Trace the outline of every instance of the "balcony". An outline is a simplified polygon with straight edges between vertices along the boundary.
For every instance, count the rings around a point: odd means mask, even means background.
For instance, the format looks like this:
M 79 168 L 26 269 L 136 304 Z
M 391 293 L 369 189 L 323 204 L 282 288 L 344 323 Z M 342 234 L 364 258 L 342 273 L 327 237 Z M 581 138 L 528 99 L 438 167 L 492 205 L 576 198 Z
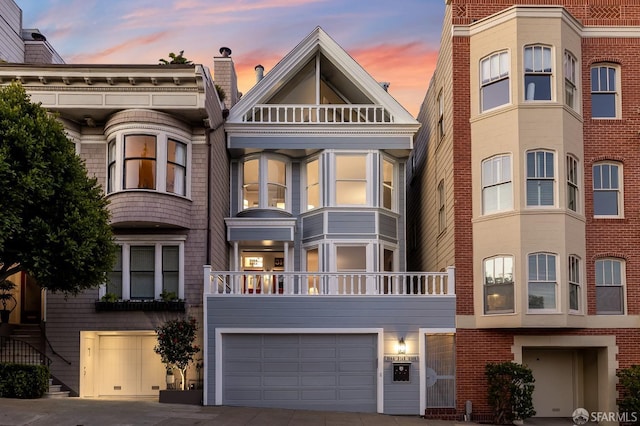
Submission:
M 360 104 L 321 105 L 309 104 L 291 105 L 269 104 L 257 104 L 242 116 L 242 122 L 261 124 L 386 124 L 394 122 L 394 117 L 382 105 Z
M 210 266 L 205 266 L 204 275 L 204 290 L 206 295 L 221 296 L 270 297 L 305 296 L 311 297 L 324 296 L 392 296 L 441 297 L 455 295 L 455 268 L 449 267 L 446 272 L 395 272 L 373 273 L 337 273 L 315 272 L 253 272 L 211 271 Z

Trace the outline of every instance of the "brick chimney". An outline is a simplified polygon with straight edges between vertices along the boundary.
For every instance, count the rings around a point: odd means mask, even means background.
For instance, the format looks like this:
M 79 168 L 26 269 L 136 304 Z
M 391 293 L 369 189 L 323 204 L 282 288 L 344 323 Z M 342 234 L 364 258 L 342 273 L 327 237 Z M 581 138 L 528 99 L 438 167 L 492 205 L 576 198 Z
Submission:
M 224 101 L 225 108 L 229 109 L 235 105 L 238 101 L 240 96 L 237 85 L 237 77 L 234 64 L 231 55 L 232 52 L 230 48 L 226 47 L 222 47 L 219 49 L 220 55 L 213 58 L 214 66 L 214 83 L 220 86 L 224 90 L 226 97 Z

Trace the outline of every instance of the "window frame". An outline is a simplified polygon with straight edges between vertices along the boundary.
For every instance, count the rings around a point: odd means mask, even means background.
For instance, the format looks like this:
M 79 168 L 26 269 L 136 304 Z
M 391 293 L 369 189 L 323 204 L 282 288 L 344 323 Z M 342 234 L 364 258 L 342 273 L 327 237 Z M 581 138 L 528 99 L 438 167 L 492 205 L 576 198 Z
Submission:
M 560 276 L 559 269 L 558 255 L 556 253 L 546 252 L 536 252 L 527 254 L 527 313 L 531 314 L 542 313 L 554 313 L 559 311 L 560 303 L 558 288 L 559 284 L 558 277 Z M 537 284 L 553 284 L 554 290 L 554 302 L 555 306 L 553 308 L 543 307 L 539 308 L 531 307 L 531 300 L 532 294 L 531 287 Z M 553 259 L 554 263 L 554 277 L 549 277 L 549 259 Z M 540 269 L 540 264 L 538 260 L 540 256 L 545 256 L 545 265 L 544 269 Z M 531 259 L 534 255 L 536 258 L 536 271 L 533 271 L 531 267 Z M 541 276 L 541 272 L 546 272 L 545 276 Z
M 593 218 L 624 218 L 624 192 L 623 194 L 624 183 L 623 164 L 615 161 L 599 161 L 594 163 L 592 167 L 593 213 Z M 596 193 L 604 193 L 607 192 L 616 193 L 616 204 L 617 214 L 596 214 Z M 606 165 L 611 171 L 611 167 L 616 167 L 617 171 L 617 188 L 596 188 L 596 168 L 601 169 Z M 602 169 L 599 173 L 601 184 L 603 183 L 603 176 Z M 609 175 L 609 184 L 611 184 L 611 172 Z
M 380 190 L 379 205 L 380 207 L 394 212 L 398 210 L 397 192 L 398 182 L 398 162 L 388 156 L 380 154 L 380 164 L 379 168 L 380 172 L 379 181 L 380 179 L 380 185 L 379 192 Z M 387 184 L 384 179 L 384 167 L 385 163 L 391 164 L 392 176 L 391 186 Z M 388 207 L 384 205 L 385 199 L 384 195 L 385 193 L 385 189 L 389 189 L 391 194 L 390 196 L 391 206 Z
M 515 257 L 511 255 L 496 255 L 484 259 L 482 264 L 483 272 L 483 285 L 483 315 L 515 314 L 515 306 L 516 299 L 515 294 Z M 495 310 L 489 310 L 489 297 L 495 294 L 495 295 L 499 296 L 501 295 L 496 293 L 490 294 L 488 293 L 492 286 L 505 286 L 510 284 L 511 288 L 511 306 L 510 308 Z M 495 261 L 498 259 L 502 259 L 502 282 L 498 284 L 497 282 L 495 271 Z M 504 282 L 505 272 L 505 259 L 509 259 L 511 266 L 511 277 L 510 281 Z M 489 278 L 488 273 L 488 262 L 492 262 L 492 270 L 494 273 L 492 277 L 493 283 L 489 285 L 487 278 Z M 506 294 L 507 302 L 509 302 L 509 298 Z
M 439 140 L 443 138 L 445 134 L 444 127 L 444 106 L 443 89 L 440 89 L 437 99 L 438 109 L 438 126 L 437 124 L 438 132 L 438 136 Z
M 567 192 L 567 209 L 568 209 L 576 213 L 580 213 L 580 194 L 579 190 L 580 186 L 580 165 L 578 158 L 571 154 L 567 154 L 566 159 Z M 571 208 L 572 201 L 575 208 Z M 574 195 L 573 200 L 571 198 L 572 193 Z
M 480 107 L 480 112 L 482 113 L 502 107 L 511 103 L 511 96 L 510 77 L 511 71 L 510 54 L 509 50 L 502 50 L 481 58 L 479 63 Z M 485 104 L 485 94 L 488 88 L 503 84 L 506 84 L 507 98 L 503 103 L 486 107 Z M 492 62 L 493 58 L 497 58 L 498 72 L 496 76 L 492 71 Z M 489 75 L 485 77 L 485 64 L 488 64 Z M 506 68 L 505 72 L 502 71 Z
M 238 172 L 239 176 L 238 180 L 239 184 L 238 193 L 239 198 L 238 203 L 238 211 L 247 211 L 256 209 L 292 212 L 291 201 L 291 161 L 288 157 L 276 154 L 262 152 L 262 153 L 247 155 L 238 161 Z M 258 161 L 258 206 L 245 206 L 244 199 L 245 180 L 244 173 L 244 164 L 254 160 Z M 273 183 L 269 181 L 269 161 L 276 161 L 284 164 L 285 172 L 285 184 Z M 273 206 L 269 206 L 269 184 L 277 184 L 284 189 L 284 208 Z
M 508 211 L 512 211 L 514 207 L 513 180 L 513 173 L 512 154 L 507 153 L 505 154 L 498 154 L 483 160 L 481 164 L 481 195 L 482 215 L 488 215 Z M 496 209 L 488 212 L 486 199 L 491 188 L 497 188 L 496 197 Z M 509 207 L 503 208 L 501 206 L 502 195 L 508 195 L 510 199 Z M 489 164 L 492 173 L 491 182 L 486 182 L 490 177 L 485 175 L 485 165 Z M 503 173 L 505 169 L 502 163 L 506 160 L 509 162 L 507 169 L 510 175 L 505 179 L 503 179 Z M 495 179 L 494 171 L 500 171 L 500 177 Z M 500 167 L 496 168 L 493 164 L 499 162 L 501 163 Z M 503 193 L 508 192 L 507 194 Z
M 369 182 L 375 182 L 372 175 L 372 155 L 370 152 L 356 151 L 340 151 L 331 153 L 331 176 L 333 177 L 331 186 L 332 190 L 331 199 L 331 205 L 337 207 L 372 207 L 372 194 L 373 186 Z M 338 179 L 338 157 L 364 157 L 365 165 L 364 178 L 360 179 Z M 364 182 L 365 197 L 365 201 L 363 204 L 353 203 L 338 203 L 338 182 Z
M 154 192 L 190 199 L 191 195 L 192 144 L 188 137 L 178 132 L 170 131 L 173 129 L 158 129 L 154 127 L 140 131 L 135 129 L 127 130 L 120 130 L 109 136 L 109 140 L 106 146 L 105 179 L 105 192 L 107 196 L 118 193 L 135 191 Z M 155 138 L 156 153 L 155 158 L 155 188 L 126 188 L 126 177 L 125 162 L 134 158 L 125 156 L 125 141 L 128 136 L 150 136 Z M 167 171 L 168 167 L 167 154 L 169 140 L 182 144 L 185 148 L 184 183 L 184 194 L 179 194 L 167 190 Z
M 524 101 L 527 102 L 549 102 L 554 100 L 554 89 L 553 68 L 554 62 L 553 47 L 542 44 L 531 44 L 524 46 L 523 53 Z M 534 83 L 534 93 L 536 81 L 543 81 L 548 82 L 549 98 L 538 99 L 529 97 L 529 86 Z M 531 64 L 532 68 L 527 68 L 527 59 L 529 50 L 531 53 L 530 55 L 532 63 Z M 536 51 L 541 50 L 540 58 L 543 64 L 539 64 L 536 59 L 537 58 Z M 535 78 L 535 81 L 527 81 Z
M 309 158 L 304 161 L 304 171 L 303 194 L 304 198 L 301 211 L 309 211 L 324 207 L 323 198 L 324 200 L 323 194 L 322 175 L 323 177 L 322 168 L 322 156 L 314 156 L 316 157 Z M 309 181 L 309 164 L 314 162 L 317 162 L 317 167 L 318 171 L 317 182 L 310 184 Z M 317 188 L 318 205 L 309 208 L 309 192 L 311 188 Z
M 621 67 L 617 64 L 608 63 L 595 63 L 590 66 L 590 77 L 591 83 L 590 87 L 591 113 L 591 118 L 599 120 L 621 119 L 621 109 L 622 105 L 621 98 Z M 613 115 L 594 115 L 594 96 L 597 97 L 600 95 L 613 95 Z M 602 83 L 601 74 L 603 69 L 607 69 L 607 75 L 606 84 Z M 609 72 L 613 72 L 613 88 L 611 84 Z M 598 81 L 594 82 L 594 70 L 598 70 L 596 74 L 598 77 Z
M 570 313 L 582 313 L 582 295 L 583 291 L 582 286 L 582 279 L 581 258 L 578 256 L 573 254 L 568 256 L 568 308 Z M 575 297 L 572 297 L 572 292 L 575 288 Z M 571 304 L 575 299 L 575 307 Z
M 159 185 L 158 178 L 158 137 L 154 134 L 132 133 L 124 135 L 123 140 L 123 182 L 122 186 L 124 190 L 149 190 L 156 191 Z M 127 184 L 128 177 L 127 168 L 128 163 L 137 161 L 144 162 L 150 162 L 153 166 L 153 183 L 152 187 L 141 187 L 139 182 L 137 187 L 128 187 Z M 154 156 L 127 156 L 127 140 L 130 136 L 131 138 L 138 137 L 153 138 L 154 152 Z M 142 164 L 140 164 L 138 169 L 142 168 Z
M 181 192 L 166 189 L 167 192 L 183 196 L 186 196 L 187 168 L 187 144 L 178 140 L 174 138 L 167 138 L 166 148 L 167 152 L 166 170 L 165 177 L 165 188 L 169 188 L 169 170 L 172 165 L 175 169 L 174 174 L 174 183 L 175 181 L 175 175 L 177 171 L 181 171 L 180 175 L 182 176 L 183 188 Z M 176 147 L 181 147 L 184 151 L 184 164 L 180 164 L 179 162 L 170 160 L 169 157 L 169 147 L 171 143 L 175 143 Z
M 552 208 L 556 206 L 557 199 L 556 195 L 557 191 L 556 177 L 557 173 L 556 166 L 556 153 L 557 152 L 545 149 L 535 149 L 526 151 L 525 156 L 525 171 L 526 175 L 525 184 L 525 204 L 527 208 Z M 529 184 L 535 181 L 538 181 L 538 188 L 540 188 L 540 183 L 545 182 L 551 182 L 552 196 L 552 200 L 551 204 L 542 204 L 543 198 L 541 192 L 538 190 L 537 203 L 535 204 L 529 204 Z M 538 173 L 540 170 L 538 164 L 538 158 L 537 154 L 544 154 L 544 161 L 545 163 L 543 167 L 544 174 L 540 176 Z M 534 174 L 530 177 L 529 158 L 529 154 L 534 154 Z M 549 170 L 547 165 L 548 155 L 552 155 L 552 164 L 550 169 L 553 174 L 550 176 L 546 175 Z
M 594 277 L 596 292 L 596 315 L 623 315 L 627 312 L 626 301 L 627 300 L 626 293 L 626 263 L 625 259 L 612 257 L 598 258 L 594 263 L 595 279 Z M 614 287 L 619 288 L 619 292 L 621 299 L 620 301 L 621 311 L 598 311 L 599 288 L 604 288 L 610 288 Z M 602 262 L 611 262 L 611 265 L 618 264 L 619 266 L 620 283 L 613 283 L 614 273 L 613 269 L 611 270 L 612 276 L 612 282 L 610 283 L 603 282 L 599 283 L 598 264 Z
M 130 256 L 131 247 L 154 247 L 154 300 L 159 300 L 164 289 L 163 247 L 178 247 L 178 288 L 177 297 L 183 301 L 185 297 L 185 244 L 186 236 L 178 235 L 141 235 L 137 236 L 122 236 L 116 237 L 115 243 L 120 247 L 121 259 L 121 271 L 112 271 L 111 274 L 120 272 L 121 276 L 121 289 L 120 300 L 153 300 L 144 298 L 131 298 L 131 260 Z M 112 290 L 107 282 L 99 287 L 99 297 L 104 296 L 108 290 Z
M 565 81 L 564 94 L 565 105 L 578 112 L 579 98 L 578 100 L 579 94 L 578 86 L 579 78 L 579 68 L 577 59 L 573 53 L 567 50 L 564 51 L 563 59 L 564 81 Z
M 446 228 L 446 217 L 445 200 L 444 179 L 441 179 L 438 185 L 437 190 L 438 198 L 437 196 L 438 204 L 438 229 L 439 233 L 445 232 Z

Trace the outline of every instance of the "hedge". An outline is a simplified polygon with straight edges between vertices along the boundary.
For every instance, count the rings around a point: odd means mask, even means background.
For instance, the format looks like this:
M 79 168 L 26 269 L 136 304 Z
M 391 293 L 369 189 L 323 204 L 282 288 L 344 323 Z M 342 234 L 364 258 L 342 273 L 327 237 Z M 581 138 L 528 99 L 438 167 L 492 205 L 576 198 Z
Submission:
M 25 365 L 9 363 L 0 363 L 0 397 L 9 398 L 13 398 L 30 399 L 42 397 L 48 389 L 50 373 L 48 367 L 41 365 Z

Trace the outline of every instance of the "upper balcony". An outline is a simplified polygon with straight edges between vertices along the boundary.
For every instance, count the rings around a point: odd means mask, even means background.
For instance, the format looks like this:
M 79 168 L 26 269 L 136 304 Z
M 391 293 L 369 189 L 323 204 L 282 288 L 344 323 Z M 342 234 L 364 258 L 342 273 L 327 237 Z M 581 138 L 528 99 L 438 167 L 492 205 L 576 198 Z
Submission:
M 291 104 L 287 105 L 281 104 L 255 104 L 242 117 L 242 122 L 246 123 L 267 124 L 385 124 L 394 123 L 394 115 L 382 105 L 364 104 Z
M 215 296 L 268 297 L 306 296 L 310 297 L 327 296 L 390 296 L 440 297 L 455 296 L 455 267 L 449 267 L 446 272 L 391 272 L 373 273 L 367 272 L 351 273 L 329 272 L 282 272 L 212 271 L 210 266 L 204 266 L 204 290 L 206 295 Z

